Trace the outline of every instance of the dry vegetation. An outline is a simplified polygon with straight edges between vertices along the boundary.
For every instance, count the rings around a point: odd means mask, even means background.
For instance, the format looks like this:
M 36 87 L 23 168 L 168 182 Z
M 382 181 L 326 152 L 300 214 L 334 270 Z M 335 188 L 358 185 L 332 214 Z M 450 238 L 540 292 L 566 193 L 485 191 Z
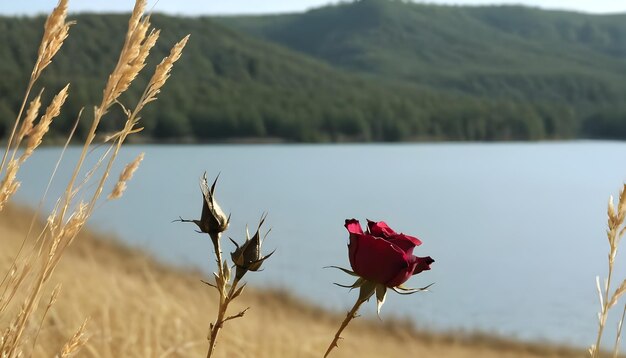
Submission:
M 626 219 L 626 184 L 624 184 L 620 192 L 619 199 L 616 208 L 612 195 L 609 199 L 607 211 L 607 237 L 609 245 L 607 277 L 602 285 L 600 282 L 600 276 L 596 278 L 598 297 L 599 295 L 600 310 L 598 314 L 598 333 L 596 343 L 590 347 L 589 351 L 592 358 L 598 357 L 600 349 L 602 347 L 602 337 L 606 326 L 606 322 L 612 308 L 616 306 L 620 299 L 626 292 L 626 278 L 613 292 L 612 282 L 614 271 L 614 267 L 620 241 L 626 231 L 624 224 Z M 624 304 L 618 325 L 616 338 L 612 347 L 613 357 L 617 357 L 619 352 L 623 323 L 626 316 L 626 304 Z
M 121 97 L 146 66 L 146 61 L 161 32 L 151 27 L 150 16 L 144 15 L 146 0 L 137 0 L 129 19 L 128 28 L 118 60 L 107 80 L 100 103 L 93 108 L 93 114 L 80 156 L 75 165 L 65 191 L 56 201 L 55 207 L 47 216 L 46 224 L 36 230 L 30 228 L 21 234 L 19 249 L 14 251 L 0 283 L 0 357 L 5 358 L 31 356 L 38 348 L 37 341 L 46 326 L 42 325 L 59 297 L 61 286 L 52 280 L 66 250 L 73 242 L 86 223 L 98 203 L 122 145 L 128 137 L 142 129 L 138 125 L 142 109 L 156 98 L 169 76 L 174 63 L 180 58 L 189 36 L 174 45 L 170 53 L 157 65 L 142 94 L 134 104 L 122 103 Z M 55 119 L 61 112 L 69 92 L 69 83 L 55 95 L 43 114 L 39 117 L 43 87 L 31 101 L 31 95 L 44 71 L 61 48 L 74 22 L 67 20 L 68 0 L 60 0 L 44 24 L 43 35 L 23 99 L 0 164 L 0 212 L 20 186 L 18 175 L 20 167 L 38 147 Z M 86 321 L 71 334 L 67 334 L 64 344 L 55 350 L 61 358 L 75 356 L 86 343 Z M 125 122 L 121 128 L 104 139 L 104 143 L 94 141 L 101 136 L 99 125 L 113 106 L 120 106 L 125 116 Z M 140 156 L 123 171 L 109 199 L 119 198 L 142 157 Z M 86 160 L 94 145 L 107 145 L 107 151 L 99 157 L 95 166 L 86 166 Z M 82 109 L 77 115 L 75 127 L 68 135 L 66 146 L 68 145 L 82 116 Z M 26 145 L 20 153 L 22 141 Z
M 84 232 L 67 251 L 55 274 L 55 281 L 62 283 L 62 289 L 46 318 L 38 340 L 35 357 L 52 357 L 83 322 L 85 318 L 89 318 L 86 331 L 89 340 L 78 356 L 85 357 L 201 357 L 207 355 L 207 321 L 217 314 L 218 296 L 214 290 L 201 283 L 201 274 L 180 271 L 157 263 L 142 253 L 124 247 L 109 240 L 103 240 L 88 232 Z M 244 319 L 232 321 L 221 337 L 216 357 L 321 357 L 327 346 L 329 337 L 346 313 L 329 313 L 295 299 L 286 293 L 249 289 L 233 305 L 234 310 L 252 307 Z M 333 353 L 333 357 L 399 357 L 408 354 L 425 357 L 587 357 L 587 352 L 539 344 L 528 344 L 476 334 L 437 334 L 415 331 L 408 323 L 362 319 L 354 322 L 340 343 L 340 348 Z M 31 212 L 9 207 L 0 216 L 0 232 L 3 248 L 0 252 L 0 273 L 6 270 L 30 222 Z M 0 324 L 6 324 L 2 316 Z

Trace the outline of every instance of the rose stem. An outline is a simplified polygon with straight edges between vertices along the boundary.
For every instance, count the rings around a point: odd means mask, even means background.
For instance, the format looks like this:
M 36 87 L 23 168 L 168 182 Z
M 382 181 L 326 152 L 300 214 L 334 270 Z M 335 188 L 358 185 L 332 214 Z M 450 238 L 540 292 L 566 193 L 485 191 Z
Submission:
M 339 329 L 336 333 L 333 340 L 329 346 L 324 356 L 326 358 L 334 348 L 338 346 L 338 340 L 341 338 L 340 335 L 347 326 L 352 319 L 356 317 L 356 314 L 362 303 L 366 301 L 366 300 L 357 299 L 357 300 L 352 308 L 348 313 L 346 317 L 342 323 Z

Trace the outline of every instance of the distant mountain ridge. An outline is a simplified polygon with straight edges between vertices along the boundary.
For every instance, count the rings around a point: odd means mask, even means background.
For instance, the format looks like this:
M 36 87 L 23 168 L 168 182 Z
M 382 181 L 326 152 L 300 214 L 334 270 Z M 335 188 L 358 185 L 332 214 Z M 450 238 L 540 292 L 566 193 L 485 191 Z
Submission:
M 626 15 L 602 16 L 540 10 L 522 7 L 460 7 L 425 5 L 389 0 L 364 0 L 319 8 L 303 13 L 283 15 L 191 18 L 154 15 L 153 22 L 162 30 L 162 42 L 154 51 L 153 64 L 165 55 L 175 40 L 191 32 L 189 45 L 159 100 L 144 113 L 145 135 L 148 139 L 173 141 L 272 138 L 293 141 L 530 140 L 586 137 L 597 138 L 626 138 Z M 94 104 L 115 61 L 114 53 L 122 45 L 126 16 L 80 14 L 67 42 L 44 80 L 49 92 L 72 81 L 67 113 L 57 122 L 56 132 L 67 131 L 80 107 Z M 34 57 L 44 18 L 20 18 L 0 17 L 0 118 L 0 137 L 9 128 Z M 104 125 L 113 129 L 118 124 L 113 119 Z M 138 88 L 128 97 L 138 96 Z
M 510 96 L 509 85 L 533 99 L 532 90 L 542 90 L 542 85 L 555 90 L 564 90 L 564 100 L 572 101 L 581 99 L 595 101 L 623 95 L 626 83 L 626 15 L 604 16 L 542 10 L 518 6 L 465 7 L 418 4 L 393 0 L 361 0 L 312 10 L 305 13 L 273 16 L 228 17 L 218 19 L 224 24 L 318 58 L 341 68 L 430 85 L 446 89 L 455 89 L 472 94 L 500 95 Z M 575 93 L 564 88 L 569 84 L 561 82 L 571 82 L 595 93 Z M 516 82 L 527 82 L 528 88 L 519 88 L 525 84 Z

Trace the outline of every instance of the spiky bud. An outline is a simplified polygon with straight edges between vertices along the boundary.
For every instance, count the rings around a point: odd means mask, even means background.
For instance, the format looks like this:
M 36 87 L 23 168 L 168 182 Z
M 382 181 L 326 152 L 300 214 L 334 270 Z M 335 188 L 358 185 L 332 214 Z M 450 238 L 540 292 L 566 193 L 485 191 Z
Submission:
M 221 233 L 227 230 L 230 220 L 230 216 L 226 216 L 215 199 L 215 188 L 219 175 L 218 175 L 209 189 L 207 178 L 206 172 L 205 172 L 200 182 L 200 187 L 203 198 L 203 203 L 201 216 L 200 220 L 187 220 L 180 218 L 180 222 L 193 222 L 198 226 L 201 232 L 209 234 L 214 241 L 218 239 Z
M 240 247 L 234 240 L 230 239 L 236 247 L 235 251 L 231 253 L 232 260 L 236 267 L 236 280 L 241 279 L 247 271 L 258 271 L 264 261 L 272 255 L 274 251 L 263 257 L 261 253 L 261 246 L 262 242 L 261 237 L 260 230 L 265 220 L 265 216 L 261 218 L 261 219 L 256 232 L 251 239 L 246 229 L 246 240 Z

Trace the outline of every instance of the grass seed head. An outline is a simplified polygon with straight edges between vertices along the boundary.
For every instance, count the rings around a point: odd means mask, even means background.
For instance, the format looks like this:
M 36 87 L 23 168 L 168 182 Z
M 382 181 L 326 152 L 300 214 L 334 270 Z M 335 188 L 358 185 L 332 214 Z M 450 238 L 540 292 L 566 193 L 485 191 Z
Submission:
M 44 34 L 39 48 L 37 61 L 33 70 L 32 77 L 33 80 L 39 77 L 44 69 L 52 62 L 52 59 L 60 49 L 68 35 L 70 26 L 74 24 L 74 22 L 66 22 L 68 4 L 68 0 L 60 0 L 57 6 L 47 18 L 44 28 Z
M 69 84 L 68 84 L 54 97 L 51 103 L 47 108 L 45 113 L 37 125 L 33 127 L 29 134 L 27 145 L 25 151 L 19 160 L 22 162 L 28 158 L 38 146 L 42 143 L 43 137 L 48 131 L 53 119 L 57 117 L 60 113 L 63 105 L 68 96 Z
M 15 160 L 11 160 L 8 165 L 5 176 L 0 183 L 0 212 L 6 203 L 14 193 L 19 189 L 20 183 L 16 179 L 16 175 L 19 168 L 19 162 Z
M 131 180 L 135 172 L 138 168 L 141 162 L 144 158 L 144 154 L 142 151 L 132 162 L 128 163 L 120 175 L 118 181 L 115 186 L 111 193 L 109 194 L 108 199 L 111 200 L 117 199 L 121 197 L 127 186 L 126 183 Z
M 33 129 L 33 124 L 35 120 L 38 116 L 41 105 L 41 93 L 34 98 L 30 103 L 25 117 L 18 134 L 17 141 L 20 142 L 24 137 L 29 135 Z

